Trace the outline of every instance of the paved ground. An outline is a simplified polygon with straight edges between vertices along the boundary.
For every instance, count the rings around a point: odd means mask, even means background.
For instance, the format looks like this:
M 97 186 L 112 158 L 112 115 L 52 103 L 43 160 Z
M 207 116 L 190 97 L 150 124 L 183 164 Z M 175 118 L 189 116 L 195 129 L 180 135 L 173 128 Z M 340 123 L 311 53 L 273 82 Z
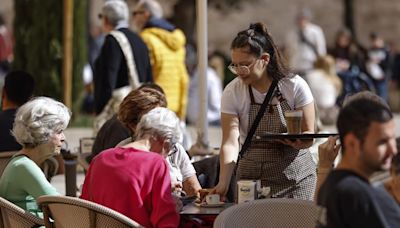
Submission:
M 79 139 L 85 137 L 92 137 L 92 130 L 88 128 L 70 128 L 66 130 L 66 136 L 70 150 L 77 153 L 79 144 Z M 211 148 L 220 147 L 221 136 L 221 132 L 220 128 L 210 127 L 208 132 L 209 136 L 209 144 Z M 59 175 L 53 178 L 52 183 L 57 189 L 61 194 L 65 194 L 65 179 L 63 175 Z M 193 144 L 196 140 L 196 128 L 192 126 L 188 126 L 188 131 L 191 136 Z M 400 114 L 396 114 L 395 117 L 396 125 L 396 135 L 400 137 Z M 83 183 L 84 175 L 80 168 L 78 169 L 77 182 L 78 187 Z M 329 132 L 336 132 L 335 126 L 325 126 L 322 130 Z M 312 153 L 316 156 L 316 146 L 312 149 Z M 316 142 L 318 143 L 324 142 L 322 141 Z

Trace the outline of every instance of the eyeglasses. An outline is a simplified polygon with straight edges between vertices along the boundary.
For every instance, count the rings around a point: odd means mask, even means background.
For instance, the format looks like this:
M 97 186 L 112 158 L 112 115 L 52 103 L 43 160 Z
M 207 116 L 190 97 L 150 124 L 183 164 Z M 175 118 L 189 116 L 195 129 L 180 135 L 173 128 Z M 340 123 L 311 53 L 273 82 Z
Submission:
M 231 63 L 228 67 L 228 68 L 233 74 L 238 75 L 245 75 L 250 74 L 250 68 L 255 64 L 256 60 L 251 63 L 252 64 L 247 65 L 243 65 L 235 64 Z
M 143 10 L 135 10 L 137 11 L 133 11 L 132 14 L 134 16 L 141 14 L 144 14 L 146 12 Z
M 168 157 L 171 157 L 178 152 L 178 148 L 177 148 L 176 144 L 172 144 L 174 145 L 170 146 L 170 151 L 169 149 Z

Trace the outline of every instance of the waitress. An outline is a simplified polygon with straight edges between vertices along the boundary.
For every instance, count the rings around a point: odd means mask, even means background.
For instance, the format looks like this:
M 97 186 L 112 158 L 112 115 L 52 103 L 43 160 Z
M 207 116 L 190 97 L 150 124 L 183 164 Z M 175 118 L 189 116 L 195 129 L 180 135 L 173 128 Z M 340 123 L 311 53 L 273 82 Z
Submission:
M 315 112 L 312 93 L 306 82 L 300 76 L 289 73 L 272 38 L 263 23 L 252 24 L 249 28 L 238 33 L 231 45 L 231 55 L 232 63 L 228 68 L 238 77 L 228 84 L 223 93 L 221 107 L 221 124 L 223 136 L 220 154 L 220 173 L 219 182 L 212 192 L 225 196 L 228 190 L 230 181 L 237 162 L 238 164 L 236 175 L 237 180 L 249 179 L 256 180 L 261 180 L 262 186 L 267 186 L 271 188 L 272 197 L 279 197 L 312 200 L 314 195 L 316 180 L 316 168 L 308 149 L 312 144 L 314 140 L 285 140 L 281 141 L 265 140 L 249 141 L 239 161 L 238 160 L 240 150 L 243 146 L 254 121 L 269 90 L 271 90 L 271 96 L 265 111 L 261 115 L 259 123 L 254 127 L 256 135 L 262 135 L 267 132 L 274 133 L 284 133 L 288 131 L 284 117 L 284 112 L 288 110 L 302 110 L 303 114 L 301 133 L 314 133 Z

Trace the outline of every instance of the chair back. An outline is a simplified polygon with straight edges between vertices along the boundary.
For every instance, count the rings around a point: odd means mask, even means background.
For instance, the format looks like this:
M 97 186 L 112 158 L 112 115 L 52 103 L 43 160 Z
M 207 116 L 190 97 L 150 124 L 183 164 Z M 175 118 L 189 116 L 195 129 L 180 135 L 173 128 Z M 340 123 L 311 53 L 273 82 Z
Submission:
M 5 152 L 0 152 L 0 178 L 1 176 L 4 171 L 4 170 L 11 159 L 18 151 L 9 151 Z
M 79 142 L 80 142 L 78 158 L 77 159 L 79 165 L 81 165 L 84 170 L 86 173 L 89 167 L 89 164 L 86 159 L 87 157 L 91 155 L 93 146 L 95 141 L 95 138 L 91 137 L 83 137 L 85 138 L 80 138 Z
M 47 228 L 51 227 L 64 228 L 68 228 L 72 227 L 79 228 L 102 228 L 111 227 L 115 228 L 136 227 L 141 227 L 140 225 L 131 219 L 120 213 L 104 206 L 85 200 L 79 198 L 63 196 L 42 196 L 37 199 L 38 206 L 39 205 L 44 213 L 44 220 Z M 54 221 L 50 222 L 50 217 Z
M 37 217 L 5 199 L 1 197 L 0 198 L 0 206 L 1 216 L 0 227 L 7 228 L 12 228 L 16 227 L 21 228 L 27 228 L 43 226 L 44 224 L 44 220 Z
M 273 227 L 286 228 L 293 227 L 312 228 L 316 227 L 318 218 L 320 211 L 318 206 L 311 201 L 293 199 L 277 198 L 269 199 L 257 200 L 236 205 L 228 208 L 218 215 L 214 223 L 214 228 L 222 228 L 251 227 L 255 228 L 262 227 Z

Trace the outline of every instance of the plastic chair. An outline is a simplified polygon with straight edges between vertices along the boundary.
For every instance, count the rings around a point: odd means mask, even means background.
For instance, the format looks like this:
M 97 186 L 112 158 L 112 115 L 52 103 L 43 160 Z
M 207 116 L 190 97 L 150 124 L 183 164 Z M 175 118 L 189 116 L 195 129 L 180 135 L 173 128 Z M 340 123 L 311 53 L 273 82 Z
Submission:
M 12 228 L 16 227 L 21 228 L 28 228 L 35 227 L 44 226 L 44 220 L 37 217 L 5 199 L 1 197 L 0 196 L 0 200 L 1 220 L 0 227 L 8 228 Z
M 228 208 L 218 215 L 214 223 L 214 228 L 223 228 L 250 227 L 255 228 L 260 227 L 273 227 L 286 228 L 293 227 L 312 228 L 316 227 L 318 218 L 320 211 L 319 206 L 315 205 L 312 201 L 299 200 L 295 199 L 275 198 L 273 199 L 262 199 L 236 205 Z
M 101 205 L 85 200 L 73 197 L 61 196 L 42 196 L 37 199 L 38 206 L 39 205 L 44 213 L 44 220 L 47 228 L 53 227 L 62 228 L 68 228 L 72 227 L 77 228 L 102 228 L 111 227 L 115 228 L 136 227 L 141 227 L 138 223 L 116 211 Z M 50 221 L 51 218 L 53 222 Z
M 5 152 L 0 152 L 0 178 L 2 174 L 7 165 L 11 159 L 18 151 L 9 151 Z

